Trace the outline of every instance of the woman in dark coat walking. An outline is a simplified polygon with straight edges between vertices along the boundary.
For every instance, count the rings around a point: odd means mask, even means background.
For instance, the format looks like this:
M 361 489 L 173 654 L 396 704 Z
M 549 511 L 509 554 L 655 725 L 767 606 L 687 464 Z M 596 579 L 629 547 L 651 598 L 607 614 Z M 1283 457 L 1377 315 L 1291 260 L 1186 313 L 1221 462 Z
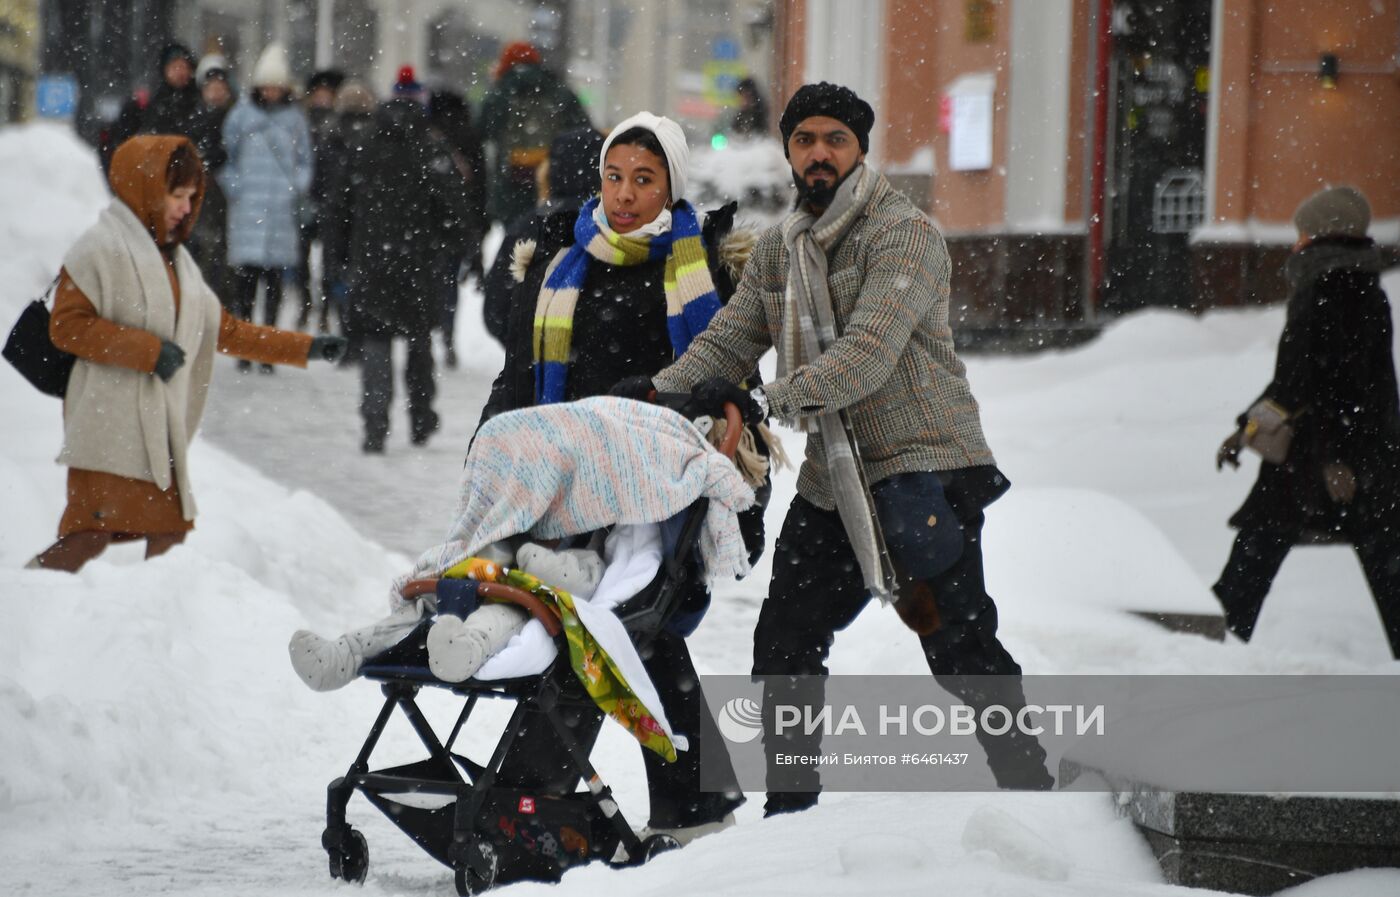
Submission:
M 1263 462 L 1253 490 L 1229 523 L 1240 531 L 1224 571 L 1213 589 L 1226 611 L 1227 626 L 1243 640 L 1250 639 L 1267 591 L 1292 545 L 1307 542 L 1347 542 L 1355 546 L 1395 657 L 1400 660 L 1400 411 L 1394 363 L 1390 304 L 1380 285 L 1382 254 L 1366 233 L 1370 218 L 1369 204 L 1357 190 L 1334 186 L 1309 197 L 1294 215 L 1301 238 L 1284 269 L 1292 291 L 1272 381 L 1261 396 L 1288 412 L 1295 431 L 1283 464 Z M 1246 420 L 1241 415 L 1240 428 L 1222 444 L 1217 461 L 1237 466 Z
M 752 232 L 733 230 L 734 204 L 706 216 L 702 225 L 684 196 L 688 150 L 679 126 L 667 119 L 643 112 L 621 123 L 604 144 L 598 161 L 603 193 L 577 210 L 561 210 L 544 219 L 535 237 L 501 249 L 512 254 L 517 285 L 511 302 L 504 367 L 495 382 L 481 420 L 518 408 L 603 395 L 621 379 L 651 376 L 672 361 L 729 296 L 753 241 Z M 683 842 L 733 822 L 730 812 L 744 799 L 730 769 L 731 788 L 700 791 L 700 751 L 707 750 L 707 785 L 723 781 L 726 758 L 718 731 L 704 709 L 703 696 L 680 626 L 659 635 L 644 660 L 676 731 L 699 737 L 699 745 L 670 765 L 650 752 L 643 751 L 651 795 L 650 831 L 668 831 Z M 523 754 L 508 758 L 500 781 L 530 782 L 541 765 L 557 761 Z M 701 587 L 681 611 L 695 621 L 709 600 Z M 746 532 L 746 542 L 762 545 L 761 508 L 755 513 L 760 529 Z M 516 736 L 515 743 L 536 748 L 548 739 Z M 579 729 L 601 725 L 599 714 L 579 719 Z M 682 275 L 667 284 L 667 268 L 674 263 Z M 702 253 L 706 264 L 694 267 L 685 260 Z M 561 318 L 569 322 L 564 334 L 555 329 Z M 535 322 L 542 323 L 537 346 Z

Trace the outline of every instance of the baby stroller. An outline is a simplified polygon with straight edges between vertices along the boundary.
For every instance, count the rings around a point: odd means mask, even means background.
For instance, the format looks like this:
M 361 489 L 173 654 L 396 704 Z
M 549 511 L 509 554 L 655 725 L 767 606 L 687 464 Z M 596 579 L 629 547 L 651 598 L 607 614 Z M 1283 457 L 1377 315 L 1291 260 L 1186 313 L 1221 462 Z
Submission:
M 640 864 L 679 844 L 668 834 L 639 838 L 588 758 L 598 733 L 596 707 L 572 669 L 560 622 L 529 593 L 498 582 L 476 585 L 483 597 L 517 602 L 542 622 L 557 646 L 556 657 L 540 675 L 447 683 L 432 675 L 427 660 L 427 619 L 399 644 L 366 662 L 358 675 L 380 683 L 385 700 L 350 770 L 328 785 L 327 822 L 322 838 L 331 877 L 363 883 L 368 869 L 368 842 L 346 819 L 349 800 L 357 790 L 428 854 L 453 870 L 458 894 L 478 894 L 496 885 L 523 879 L 557 880 L 569 867 L 599 859 L 617 866 Z M 637 650 L 644 650 L 665 628 L 696 612 L 692 582 L 700 570 L 698 544 L 709 501 L 702 496 L 684 511 L 659 525 L 663 561 L 649 584 L 613 610 Z M 514 700 L 515 709 L 488 761 L 480 764 L 453 749 L 481 698 Z M 405 716 L 428 754 L 423 760 L 389 768 L 370 769 L 370 756 L 396 710 Z M 415 701 L 423 687 L 446 688 L 466 701 L 445 740 L 441 739 Z M 736 407 L 726 406 L 727 432 L 720 450 L 732 459 L 743 428 Z M 403 591 L 406 599 L 435 589 L 435 580 L 416 580 Z

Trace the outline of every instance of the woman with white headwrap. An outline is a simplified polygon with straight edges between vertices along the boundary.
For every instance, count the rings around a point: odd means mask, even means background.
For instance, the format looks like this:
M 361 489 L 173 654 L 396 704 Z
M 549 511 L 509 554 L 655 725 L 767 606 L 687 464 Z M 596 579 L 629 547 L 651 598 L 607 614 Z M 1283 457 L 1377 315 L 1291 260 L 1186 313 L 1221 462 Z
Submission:
M 643 111 L 620 123 L 604 143 L 598 162 L 602 185 L 600 194 L 578 210 L 565 210 L 544 220 L 534 238 L 511 247 L 515 285 L 508 328 L 505 365 L 495 381 L 481 420 L 515 409 L 606 394 L 619 381 L 648 378 L 680 356 L 732 293 L 756 235 L 733 227 L 735 203 L 702 216 L 685 200 L 689 151 L 683 131 L 674 121 Z M 715 783 L 717 770 L 728 769 L 732 788 L 700 790 L 700 748 L 692 748 L 671 765 L 643 750 L 651 794 L 651 831 L 665 830 L 683 841 L 733 822 L 731 812 L 744 800 L 723 752 L 723 741 L 708 713 L 684 640 L 710 600 L 698 576 L 693 589 L 672 626 L 653 643 L 647 665 L 675 730 L 718 752 L 706 758 L 707 786 Z M 516 737 L 521 756 L 508 759 L 502 771 L 502 784 L 517 770 L 522 781 L 530 780 L 542 761 L 537 752 L 549 738 Z M 744 516 L 745 540 L 754 556 L 763 549 L 762 506 Z M 600 725 L 601 715 L 578 721 L 579 728 Z

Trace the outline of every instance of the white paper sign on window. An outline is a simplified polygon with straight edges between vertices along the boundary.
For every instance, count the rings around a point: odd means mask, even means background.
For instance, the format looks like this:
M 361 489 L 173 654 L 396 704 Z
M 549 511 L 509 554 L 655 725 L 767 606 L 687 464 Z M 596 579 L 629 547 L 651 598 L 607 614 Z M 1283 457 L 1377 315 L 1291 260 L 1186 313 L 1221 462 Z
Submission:
M 954 170 L 983 170 L 991 168 L 993 163 L 993 130 L 995 77 L 990 74 L 965 75 L 952 83 L 946 91 L 951 108 L 949 135 L 949 169 Z

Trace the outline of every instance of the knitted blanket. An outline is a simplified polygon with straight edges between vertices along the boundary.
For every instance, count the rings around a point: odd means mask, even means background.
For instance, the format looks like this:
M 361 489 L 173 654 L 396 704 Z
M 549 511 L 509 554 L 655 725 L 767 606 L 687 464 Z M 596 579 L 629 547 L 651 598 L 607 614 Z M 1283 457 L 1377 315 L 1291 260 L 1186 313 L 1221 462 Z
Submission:
M 600 397 L 574 402 L 521 409 L 494 417 L 479 429 L 462 474 L 458 509 L 443 543 L 420 554 L 413 571 L 395 581 L 391 599 L 397 607 L 400 587 L 410 579 L 436 577 L 496 541 L 527 532 L 539 539 L 560 538 L 618 524 L 657 523 L 671 518 L 703 496 L 710 500 L 699 543 L 708 582 L 743 575 L 750 569 L 736 515 L 755 503 L 755 495 L 733 463 L 713 448 L 691 422 L 669 409 L 620 398 Z

